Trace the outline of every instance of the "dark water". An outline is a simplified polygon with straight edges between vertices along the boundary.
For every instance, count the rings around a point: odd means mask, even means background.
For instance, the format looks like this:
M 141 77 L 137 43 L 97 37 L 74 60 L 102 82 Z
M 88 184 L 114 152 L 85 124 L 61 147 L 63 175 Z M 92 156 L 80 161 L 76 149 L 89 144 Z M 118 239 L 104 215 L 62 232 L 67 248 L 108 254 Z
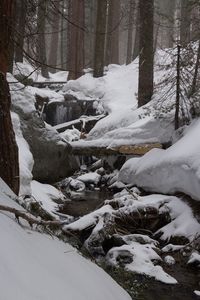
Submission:
M 91 212 L 103 205 L 104 201 L 107 199 L 111 199 L 112 195 L 112 193 L 106 188 L 102 188 L 98 190 L 86 190 L 82 192 L 74 192 L 70 195 L 70 199 L 73 201 L 67 202 L 61 207 L 60 208 L 59 212 L 76 217 L 82 216 Z

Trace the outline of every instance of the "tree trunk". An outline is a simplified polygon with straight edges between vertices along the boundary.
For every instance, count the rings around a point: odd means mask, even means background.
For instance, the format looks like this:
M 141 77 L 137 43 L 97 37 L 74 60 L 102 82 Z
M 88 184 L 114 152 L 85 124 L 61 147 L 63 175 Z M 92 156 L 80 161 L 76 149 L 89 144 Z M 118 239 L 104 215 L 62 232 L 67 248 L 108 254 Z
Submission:
M 17 145 L 15 140 L 15 136 L 13 131 L 10 113 L 11 100 L 10 97 L 9 88 L 4 74 L 0 71 L 0 176 L 18 196 L 19 190 L 19 173 L 18 154 L 18 150 Z
M 128 36 L 127 51 L 126 64 L 130 64 L 132 60 L 132 56 L 133 40 L 133 32 L 134 18 L 135 2 L 135 0 L 129 0 L 129 12 L 128 29 Z
M 51 37 L 49 55 L 49 65 L 52 66 L 56 67 L 57 65 L 58 48 L 59 34 L 59 30 L 60 16 L 59 11 L 60 7 L 60 3 L 58 1 L 56 2 L 55 3 L 55 8 L 52 12 L 51 20 L 52 24 L 51 29 L 52 32 Z M 53 68 L 50 68 L 51 73 L 55 73 L 57 71 Z
M 41 64 L 41 73 L 43 77 L 49 78 L 48 68 L 47 63 L 46 51 L 45 32 L 45 23 L 47 7 L 47 1 L 49 0 L 39 0 L 38 3 L 38 15 L 37 20 L 38 38 L 37 50 L 38 54 L 38 59 Z
M 18 62 L 23 62 L 23 50 L 24 46 L 25 28 L 26 23 L 27 7 L 27 0 L 20 0 L 18 4 L 17 3 L 17 8 L 19 11 L 19 17 L 17 27 L 17 34 L 16 39 L 17 37 L 17 43 L 15 51 L 15 61 Z
M 106 26 L 107 3 L 107 0 L 98 0 L 97 5 L 97 10 L 96 27 L 95 42 L 94 61 L 94 67 L 93 76 L 96 77 L 102 77 L 104 73 L 104 62 L 105 46 Z
M 195 91 L 196 93 L 197 83 L 198 73 L 200 62 L 200 41 L 199 39 L 198 46 L 197 55 L 195 65 L 194 75 L 193 78 L 191 88 L 189 95 L 189 98 L 194 95 Z
M 69 13 L 69 17 L 70 23 L 68 27 L 68 32 L 69 36 L 68 43 L 68 67 L 69 71 L 68 80 L 73 80 L 78 78 L 83 74 L 84 64 L 84 20 L 85 12 L 84 14 L 85 6 L 84 0 L 71 0 L 70 2 Z
M 9 88 L 6 79 L 5 75 L 8 69 L 9 55 L 10 37 L 12 36 L 12 32 L 13 10 L 13 6 L 14 2 L 11 0 L 1 0 L 0 3 L 0 176 L 9 186 L 17 195 L 19 192 L 19 174 L 18 153 L 18 149 L 16 143 L 11 121 L 10 110 L 11 101 L 10 97 Z
M 138 105 L 139 107 L 149 102 L 151 99 L 153 92 L 153 59 L 154 55 L 153 50 L 153 32 L 154 0 L 140 0 L 139 2 L 140 20 L 140 30 L 139 47 L 140 51 L 139 56 L 139 74 L 138 97 Z
M 119 64 L 119 33 L 120 13 L 120 0 L 108 0 L 108 21 L 107 36 L 106 55 L 106 65 L 113 64 Z
M 189 4 L 189 0 L 182 0 L 181 3 L 181 17 L 180 34 L 180 42 L 183 48 L 184 47 L 190 42 L 190 18 L 191 8 Z
M 179 118 L 180 102 L 180 61 L 181 47 L 179 44 L 177 47 L 177 64 L 176 69 L 177 73 L 176 80 L 176 95 L 175 112 L 175 129 L 176 131 L 179 127 Z
M 139 53 L 139 26 L 140 18 L 139 13 L 140 15 L 139 8 L 139 3 L 137 3 L 136 14 L 136 27 L 134 41 L 133 51 L 133 55 L 132 60 L 136 59 L 138 57 Z

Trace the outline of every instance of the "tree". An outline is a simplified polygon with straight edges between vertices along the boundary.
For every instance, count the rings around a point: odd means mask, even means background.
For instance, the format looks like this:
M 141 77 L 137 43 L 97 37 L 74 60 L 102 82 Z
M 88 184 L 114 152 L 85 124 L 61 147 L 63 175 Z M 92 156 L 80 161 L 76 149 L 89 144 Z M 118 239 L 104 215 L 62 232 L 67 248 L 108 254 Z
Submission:
M 140 23 L 139 21 L 140 26 L 139 47 L 140 51 L 139 56 L 139 74 L 138 97 L 138 105 L 139 107 L 145 104 L 150 101 L 153 93 L 153 60 L 154 56 L 153 45 L 153 30 L 154 8 L 154 0 L 139 0 Z
M 9 186 L 17 195 L 19 191 L 19 172 L 18 155 L 18 151 L 12 126 L 10 111 L 10 107 L 11 103 L 9 89 L 6 79 L 6 73 L 8 69 L 9 55 L 9 49 L 13 16 L 13 0 L 1 0 L 0 3 L 0 176 Z
M 58 48 L 59 34 L 59 29 L 60 17 L 59 10 L 60 6 L 60 2 L 56 1 L 58 2 L 55 2 L 55 6 L 51 13 L 51 32 L 52 30 L 51 37 L 49 54 L 49 58 L 48 62 L 50 66 L 56 67 L 57 65 Z M 56 71 L 53 67 L 49 70 L 53 73 Z
M 16 21 L 17 21 L 17 43 L 15 51 L 15 61 L 18 62 L 23 62 L 23 55 L 24 43 L 25 29 L 27 10 L 27 0 L 17 0 L 17 9 L 18 13 L 17 15 L 18 17 Z
M 68 69 L 69 71 L 68 80 L 75 79 L 79 78 L 83 73 L 84 63 L 84 19 L 85 13 L 84 15 L 85 5 L 84 0 L 71 0 L 69 6 L 69 16 L 68 33 L 69 37 L 68 38 Z
M 129 0 L 129 11 L 128 28 L 128 36 L 127 51 L 126 64 L 130 64 L 132 60 L 132 56 L 133 40 L 133 32 L 134 18 L 135 2 L 135 0 Z
M 38 60 L 41 64 L 41 73 L 43 77 L 49 78 L 47 63 L 46 47 L 45 34 L 45 28 L 47 9 L 47 1 L 49 0 L 38 0 L 38 12 L 37 21 L 38 39 L 37 44 Z
M 106 25 L 107 5 L 107 0 L 97 0 L 97 9 L 96 28 L 95 41 L 94 60 L 94 67 L 93 76 L 96 77 L 102 77 L 104 72 L 105 45 L 106 29 Z
M 190 17 L 191 9 L 190 5 L 189 0 L 182 0 L 181 3 L 181 17 L 180 34 L 180 42 L 183 47 L 185 47 L 190 41 Z
M 120 0 L 109 0 L 108 3 L 108 17 L 107 36 L 106 55 L 106 65 L 111 64 L 119 64 L 119 33 L 120 13 Z

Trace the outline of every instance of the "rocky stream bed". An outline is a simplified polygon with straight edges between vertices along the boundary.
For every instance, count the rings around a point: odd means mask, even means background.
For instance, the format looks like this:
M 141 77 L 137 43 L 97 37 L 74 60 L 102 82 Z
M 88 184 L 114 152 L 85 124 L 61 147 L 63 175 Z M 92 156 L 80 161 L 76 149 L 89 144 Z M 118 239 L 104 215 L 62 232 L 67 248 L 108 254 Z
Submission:
M 183 236 L 174 236 L 169 239 L 162 239 L 162 228 L 173 222 L 169 207 L 170 200 L 164 195 L 162 200 L 158 200 L 159 205 L 155 205 L 144 203 L 138 206 L 135 202 L 143 201 L 146 197 L 150 197 L 149 200 L 159 195 L 148 195 L 142 191 L 130 186 L 122 186 L 117 180 L 118 171 L 108 172 L 102 166 L 94 170 L 86 167 L 75 175 L 57 184 L 57 185 L 65 194 L 68 199 L 65 203 L 59 205 L 59 212 L 63 216 L 71 216 L 73 217 L 66 226 L 66 231 L 70 231 L 72 235 L 69 239 L 70 243 L 77 247 L 80 252 L 94 261 L 103 268 L 120 284 L 130 293 L 132 299 L 151 300 L 157 299 L 162 300 L 180 300 L 185 299 L 187 300 L 198 299 L 198 296 L 193 292 L 200 289 L 200 282 L 199 263 L 198 259 L 191 259 L 200 250 L 200 242 L 198 236 L 191 240 Z M 191 205 L 193 211 L 199 220 L 199 214 L 193 201 L 184 195 L 178 194 L 178 198 L 174 197 L 173 202 L 177 199 L 184 204 Z M 144 272 L 136 271 L 131 266 L 136 260 L 136 270 L 139 259 L 139 268 L 147 265 Z M 146 254 L 149 250 L 153 251 L 150 256 L 144 254 L 142 258 L 143 262 L 140 261 L 138 251 Z M 146 270 L 150 270 L 148 275 Z M 132 209 L 135 204 L 136 208 Z M 139 250 L 136 251 L 137 246 Z

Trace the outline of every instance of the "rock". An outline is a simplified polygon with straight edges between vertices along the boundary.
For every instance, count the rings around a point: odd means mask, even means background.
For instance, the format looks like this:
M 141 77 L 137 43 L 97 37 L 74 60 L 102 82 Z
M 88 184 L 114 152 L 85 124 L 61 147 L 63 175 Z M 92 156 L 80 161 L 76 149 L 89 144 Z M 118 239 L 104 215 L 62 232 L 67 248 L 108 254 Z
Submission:
M 74 190 L 78 192 L 84 191 L 86 187 L 84 183 L 85 182 L 79 181 L 81 180 L 72 179 L 70 182 L 70 187 Z
M 20 120 L 22 132 L 24 137 L 28 143 L 32 154 L 34 159 L 33 174 L 33 178 L 38 181 L 48 183 L 52 183 L 60 180 L 73 174 L 76 169 L 77 171 L 79 164 L 77 160 L 74 156 L 70 154 L 71 148 L 68 143 L 63 141 L 57 132 L 50 126 L 45 124 L 39 115 L 37 111 L 32 111 L 28 113 L 16 105 L 13 105 L 12 109 L 20 116 Z
M 174 265 L 175 264 L 175 260 L 172 256 L 168 255 L 164 257 L 164 262 L 168 265 Z
M 83 115 L 93 116 L 97 114 L 98 113 L 96 104 L 97 100 L 80 100 L 73 96 L 65 93 L 64 97 L 65 101 L 53 101 L 48 103 L 45 109 L 46 122 L 52 125 L 52 126 L 63 123 L 78 119 Z

